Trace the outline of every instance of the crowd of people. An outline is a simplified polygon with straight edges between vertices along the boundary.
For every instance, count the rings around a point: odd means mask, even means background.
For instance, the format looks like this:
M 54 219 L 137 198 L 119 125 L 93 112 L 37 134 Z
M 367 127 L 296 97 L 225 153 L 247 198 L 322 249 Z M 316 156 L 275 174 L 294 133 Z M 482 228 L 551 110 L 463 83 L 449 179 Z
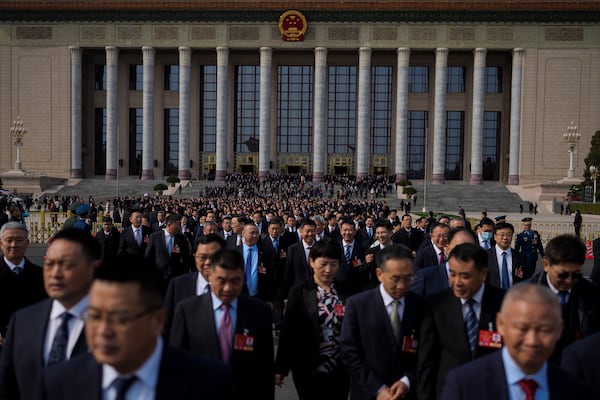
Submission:
M 133 399 L 169 398 L 274 399 L 276 387 L 287 384 L 290 373 L 299 399 L 543 399 L 599 398 L 600 287 L 581 274 L 587 248 L 575 235 L 554 236 L 544 248 L 531 216 L 523 219 L 520 233 L 500 216 L 494 220 L 484 217 L 472 228 L 463 216 L 433 215 L 416 218 L 390 208 L 383 200 L 313 194 L 311 186 L 297 177 L 277 177 L 259 187 L 251 176 L 231 176 L 224 187 L 209 189 L 198 198 L 125 198 L 104 202 L 101 229 L 94 233 L 88 223 L 95 199 L 70 198 L 67 207 L 73 214 L 49 244 L 42 269 L 26 260 L 27 228 L 15 220 L 0 227 L 0 346 L 0 399 L 75 399 L 88 398 Z M 544 269 L 535 271 L 540 256 Z M 114 227 L 119 218 L 122 229 Z

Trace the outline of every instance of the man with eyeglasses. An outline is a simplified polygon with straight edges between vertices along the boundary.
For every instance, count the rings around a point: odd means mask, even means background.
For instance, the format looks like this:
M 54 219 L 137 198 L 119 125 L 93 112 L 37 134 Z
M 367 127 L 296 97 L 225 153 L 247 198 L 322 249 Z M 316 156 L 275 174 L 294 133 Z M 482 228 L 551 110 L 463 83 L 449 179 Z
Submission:
M 579 339 L 600 331 L 600 289 L 587 280 L 583 278 L 582 267 L 585 261 L 586 247 L 584 243 L 573 234 L 564 234 L 551 239 L 546 246 L 545 255 L 542 261 L 544 270 L 536 274 L 531 278 L 532 282 L 548 287 L 558 298 L 561 304 L 564 327 L 561 337 L 550 360 L 559 363 L 563 348 Z
M 376 259 L 377 267 L 376 272 L 380 285 L 375 288 L 358 294 L 349 298 L 346 304 L 341 336 L 341 349 L 342 359 L 351 376 L 350 399 L 397 399 L 416 392 L 416 374 L 419 326 L 422 313 L 422 297 L 408 291 L 413 277 L 412 252 L 408 247 L 398 244 L 385 247 L 377 253 Z M 375 332 L 378 339 L 373 340 Z
M 201 359 L 167 346 L 160 337 L 165 319 L 165 311 L 162 305 L 162 273 L 138 259 L 123 258 L 110 265 L 105 265 L 98 270 L 90 291 L 89 307 L 85 315 L 86 323 L 85 332 L 90 352 L 71 359 L 68 363 L 49 369 L 44 373 L 37 397 L 49 400 L 112 399 L 176 399 L 180 400 L 203 399 L 236 399 L 230 373 L 224 365 L 207 359 Z
M 487 250 L 488 260 L 488 271 L 486 283 L 507 290 L 517 283 L 529 279 L 535 271 L 535 266 L 528 265 L 526 259 L 521 253 L 510 247 L 514 232 L 514 228 L 512 224 L 504 222 L 500 222 L 493 226 L 494 246 Z
M 42 371 L 45 367 L 63 363 L 75 355 L 88 351 L 83 332 L 84 326 L 83 312 L 88 308 L 88 292 L 92 283 L 94 271 L 101 265 L 101 254 L 98 242 L 88 233 L 71 228 L 57 233 L 48 247 L 43 266 L 44 286 L 50 299 L 40 302 L 16 312 L 11 319 L 0 359 L 0 399 L 21 400 L 32 399 Z

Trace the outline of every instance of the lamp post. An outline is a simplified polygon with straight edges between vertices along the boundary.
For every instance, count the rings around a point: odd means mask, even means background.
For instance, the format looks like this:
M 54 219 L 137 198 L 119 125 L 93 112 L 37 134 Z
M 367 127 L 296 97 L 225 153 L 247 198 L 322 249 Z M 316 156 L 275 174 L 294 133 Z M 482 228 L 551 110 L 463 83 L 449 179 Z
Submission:
M 28 130 L 23 127 L 23 123 L 19 115 L 13 122 L 10 128 L 10 133 L 13 143 L 16 147 L 17 151 L 17 156 L 15 166 L 15 171 L 22 171 L 21 167 L 22 167 L 21 159 L 20 155 L 20 151 L 23 144 L 23 138 L 26 134 Z
M 593 202 L 595 205 L 596 201 L 597 181 L 597 179 L 599 172 L 597 167 L 593 165 L 590 165 L 589 168 L 590 173 L 592 178 L 593 178 Z
M 576 126 L 572 120 L 569 126 L 568 126 L 566 131 L 563 135 L 563 137 L 568 146 L 569 156 L 569 165 L 568 178 L 574 178 L 574 159 L 573 154 L 574 156 L 575 147 L 581 135 L 578 130 L 577 126 Z

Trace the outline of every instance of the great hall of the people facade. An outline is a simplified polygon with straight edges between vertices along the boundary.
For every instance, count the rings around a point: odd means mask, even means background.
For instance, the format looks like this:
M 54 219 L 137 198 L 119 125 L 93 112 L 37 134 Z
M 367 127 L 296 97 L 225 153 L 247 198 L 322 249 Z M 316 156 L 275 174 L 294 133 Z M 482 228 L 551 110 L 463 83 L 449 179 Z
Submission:
M 357 175 L 382 174 L 440 183 L 457 180 L 477 184 L 487 181 L 520 185 L 565 177 L 570 160 L 563 134 L 572 120 L 581 134 L 575 157 L 576 177 L 581 175 L 592 135 L 600 128 L 600 2 L 592 0 L 402 1 L 52 1 L 0 1 L 0 172 L 14 168 L 16 153 L 9 127 L 19 115 L 27 131 L 21 153 L 23 168 L 31 172 L 67 178 L 138 176 L 142 179 L 158 179 L 171 174 L 186 180 L 214 176 L 219 180 L 230 172 L 253 171 L 263 177 L 271 173 L 305 172 L 319 182 L 325 174 L 344 173 Z

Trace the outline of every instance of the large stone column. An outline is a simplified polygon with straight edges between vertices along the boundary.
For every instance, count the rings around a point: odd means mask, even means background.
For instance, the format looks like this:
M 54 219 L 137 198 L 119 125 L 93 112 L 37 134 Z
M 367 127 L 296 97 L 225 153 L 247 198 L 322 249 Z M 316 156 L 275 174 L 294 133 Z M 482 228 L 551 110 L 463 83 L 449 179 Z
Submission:
M 142 150 L 142 180 L 154 180 L 154 167 L 153 163 L 154 147 L 154 72 L 155 48 L 148 46 L 142 47 L 143 59 L 143 127 Z
M 217 47 L 217 71 L 216 128 L 216 172 L 215 181 L 224 181 L 227 171 L 227 157 L 228 139 L 227 135 L 228 107 L 228 95 L 229 65 L 228 61 L 229 49 L 226 47 Z
M 191 48 L 182 46 L 179 49 L 179 133 L 178 137 L 179 141 L 178 152 L 178 178 L 182 180 L 191 180 L 191 175 L 189 163 L 190 158 L 189 154 L 190 148 L 189 144 L 190 140 L 190 80 L 191 58 Z
M 445 169 L 446 133 L 446 103 L 447 81 L 447 66 L 448 48 L 437 48 L 436 53 L 435 83 L 434 118 L 433 159 L 432 184 L 445 184 L 445 177 L 444 173 Z
M 510 139 L 509 162 L 509 168 L 508 185 L 519 185 L 519 167 L 520 145 L 521 92 L 522 84 L 522 69 L 524 49 L 516 47 L 513 51 L 512 75 L 511 90 L 511 103 L 510 126 Z
M 270 174 L 270 166 L 271 132 L 270 128 L 271 124 L 271 90 L 272 84 L 271 80 L 272 72 L 272 49 L 268 47 L 260 47 L 260 104 L 259 137 L 259 181 L 262 182 L 266 180 Z
M 486 48 L 475 48 L 474 53 L 473 92 L 472 121 L 472 130 L 471 139 L 472 143 L 471 154 L 471 164 L 470 185 L 479 185 L 483 183 L 482 177 L 483 173 L 483 138 L 484 116 L 484 92 L 485 82 Z
M 70 178 L 79 179 L 83 177 L 82 164 L 82 53 L 81 48 L 74 46 L 70 46 L 71 62 L 71 165 Z
M 328 91 L 327 86 L 327 49 L 323 47 L 317 47 L 314 51 L 315 55 L 314 88 L 314 100 L 313 109 L 314 113 L 313 124 L 314 133 L 313 140 L 313 182 L 324 182 L 324 176 L 326 171 L 327 155 L 327 95 Z
M 371 48 L 362 46 L 359 50 L 359 70 L 358 93 L 358 113 L 356 149 L 356 159 L 357 171 L 356 176 L 359 181 L 367 177 L 369 173 L 370 145 L 370 119 L 371 97 Z
M 403 47 L 397 49 L 397 70 L 396 119 L 395 162 L 395 167 L 396 181 L 407 178 L 408 150 L 408 82 L 409 70 L 410 48 Z
M 106 71 L 107 75 L 106 106 L 106 166 L 105 179 L 111 180 L 117 178 L 118 140 L 118 54 L 119 48 L 108 45 L 105 49 L 106 53 Z

